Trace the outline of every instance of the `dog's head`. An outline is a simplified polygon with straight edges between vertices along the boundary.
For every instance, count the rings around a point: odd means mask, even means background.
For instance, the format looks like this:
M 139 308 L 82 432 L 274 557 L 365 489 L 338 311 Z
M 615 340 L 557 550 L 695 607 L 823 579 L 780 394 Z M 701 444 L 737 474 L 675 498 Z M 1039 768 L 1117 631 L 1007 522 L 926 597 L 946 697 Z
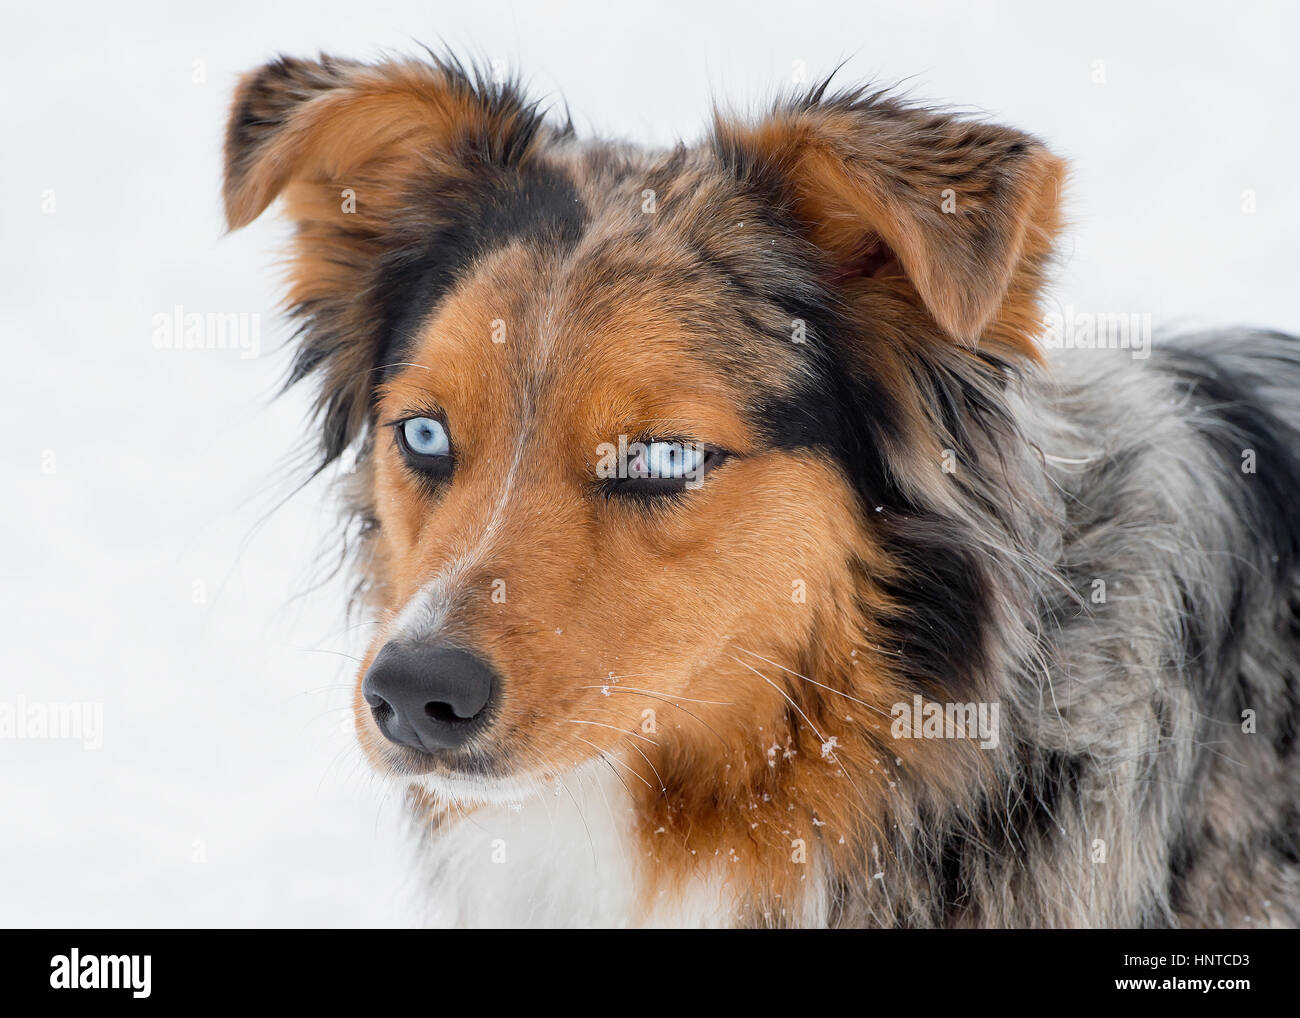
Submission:
M 977 681 L 990 651 L 980 557 L 960 530 L 987 479 L 976 466 L 1010 374 L 1033 355 L 1038 293 L 1057 223 L 1061 164 L 1029 136 L 863 92 L 799 97 L 754 123 L 719 116 L 705 142 L 658 152 L 577 140 L 569 126 L 550 123 L 510 85 L 483 80 L 450 61 L 358 63 L 283 59 L 245 77 L 236 95 L 226 143 L 226 210 L 232 228 L 251 222 L 279 195 L 296 227 L 289 304 L 301 327 L 294 378 L 317 378 L 323 460 L 356 449 L 368 537 L 364 565 L 383 622 L 359 672 L 355 706 L 360 741 L 375 764 L 452 796 L 488 799 L 605 754 L 656 787 L 713 759 L 721 772 L 747 758 L 775 768 L 802 744 L 830 768 L 838 761 L 822 747 L 861 703 L 878 710 L 902 693 Z

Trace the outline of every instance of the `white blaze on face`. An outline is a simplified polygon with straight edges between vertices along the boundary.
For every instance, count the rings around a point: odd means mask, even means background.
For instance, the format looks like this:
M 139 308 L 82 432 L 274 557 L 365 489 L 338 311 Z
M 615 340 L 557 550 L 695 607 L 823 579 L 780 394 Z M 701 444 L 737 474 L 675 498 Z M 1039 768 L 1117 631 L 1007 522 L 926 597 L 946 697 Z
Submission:
M 516 440 L 510 466 L 501 482 L 483 528 L 478 533 L 444 570 L 425 583 L 410 599 L 390 626 L 385 636 L 385 641 L 399 638 L 419 642 L 435 641 L 446 626 L 449 615 L 457 599 L 465 589 L 469 579 L 482 564 L 487 561 L 502 531 L 508 514 L 510 498 L 523 468 L 527 429 L 521 427 Z

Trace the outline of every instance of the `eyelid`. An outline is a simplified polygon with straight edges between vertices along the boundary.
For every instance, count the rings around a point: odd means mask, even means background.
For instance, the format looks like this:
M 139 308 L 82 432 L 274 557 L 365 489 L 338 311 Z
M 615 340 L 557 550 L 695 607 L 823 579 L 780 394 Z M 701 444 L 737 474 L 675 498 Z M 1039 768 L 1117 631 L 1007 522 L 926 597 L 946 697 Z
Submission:
M 401 412 L 399 416 L 387 421 L 381 422 L 379 427 L 383 428 L 400 426 L 408 421 L 421 418 L 426 418 L 438 421 L 445 427 L 449 427 L 445 412 L 439 409 L 426 408 L 424 409 L 414 409 Z
M 628 445 L 637 444 L 649 445 L 654 444 L 676 444 L 693 447 L 712 448 L 709 444 L 692 438 L 675 435 L 670 436 L 652 435 L 645 435 L 629 439 Z

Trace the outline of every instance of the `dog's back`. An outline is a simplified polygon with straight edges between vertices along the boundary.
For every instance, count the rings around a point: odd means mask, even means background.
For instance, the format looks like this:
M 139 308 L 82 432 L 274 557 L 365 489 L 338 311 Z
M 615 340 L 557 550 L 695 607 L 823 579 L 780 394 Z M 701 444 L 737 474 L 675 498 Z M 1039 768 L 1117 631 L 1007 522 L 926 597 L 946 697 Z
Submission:
M 940 859 L 949 920 L 1021 925 L 1293 925 L 1300 921 L 1300 782 L 1295 743 L 1300 714 L 1300 600 L 1297 596 L 1300 525 L 1294 506 L 1300 484 L 1300 340 L 1263 332 L 1222 332 L 1157 342 L 1149 360 L 1092 349 L 1051 358 L 1052 378 L 1023 407 L 1022 424 L 1042 453 L 1049 485 L 1044 498 L 1055 510 L 1036 551 L 1057 567 L 1040 575 L 1040 669 L 1007 694 L 1025 740 L 1012 778 L 982 816 L 951 833 Z

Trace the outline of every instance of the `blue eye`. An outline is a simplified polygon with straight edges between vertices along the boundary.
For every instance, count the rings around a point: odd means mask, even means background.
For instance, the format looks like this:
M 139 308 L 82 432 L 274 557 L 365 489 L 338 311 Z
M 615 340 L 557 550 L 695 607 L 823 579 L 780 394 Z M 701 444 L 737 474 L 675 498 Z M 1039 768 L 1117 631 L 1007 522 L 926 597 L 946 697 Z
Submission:
M 648 477 L 666 479 L 683 479 L 695 476 L 705 460 L 705 453 L 702 447 L 679 442 L 652 442 L 646 447 L 645 466 Z
M 706 474 L 726 459 L 731 454 L 722 449 L 687 440 L 641 440 L 627 447 L 625 462 L 603 463 L 598 469 L 598 476 L 604 480 L 600 485 L 608 498 L 616 494 L 648 499 L 660 496 L 674 496 L 702 486 Z M 613 444 L 607 443 L 609 449 L 614 450 Z
M 417 457 L 446 457 L 450 455 L 450 443 L 446 428 L 439 420 L 426 417 L 417 417 L 406 420 L 400 425 L 402 441 L 406 451 Z

